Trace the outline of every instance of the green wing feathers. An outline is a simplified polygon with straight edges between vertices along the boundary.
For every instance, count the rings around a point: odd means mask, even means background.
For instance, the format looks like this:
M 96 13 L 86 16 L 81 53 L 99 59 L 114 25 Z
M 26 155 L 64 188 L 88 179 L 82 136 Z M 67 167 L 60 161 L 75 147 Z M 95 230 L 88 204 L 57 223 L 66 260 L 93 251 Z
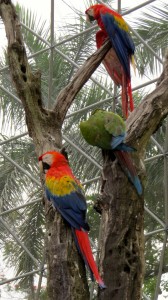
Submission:
M 99 147 L 105 149 L 111 149 L 111 146 L 112 136 L 116 137 L 117 136 L 124 135 L 125 133 L 125 124 L 121 117 L 119 115 L 115 114 L 112 112 L 108 112 L 104 110 L 96 109 L 91 115 L 89 119 L 80 123 L 80 129 L 83 136 L 86 141 L 91 145 Z

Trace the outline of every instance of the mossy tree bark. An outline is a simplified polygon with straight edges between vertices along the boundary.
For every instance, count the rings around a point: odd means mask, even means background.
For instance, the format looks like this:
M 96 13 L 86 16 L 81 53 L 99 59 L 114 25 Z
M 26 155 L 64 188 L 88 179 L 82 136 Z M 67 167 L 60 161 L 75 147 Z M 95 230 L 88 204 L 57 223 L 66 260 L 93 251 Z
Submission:
M 136 192 L 123 173 L 118 165 L 117 161 L 111 162 L 106 155 L 104 163 L 104 174 L 106 179 L 103 185 L 103 194 L 101 199 L 98 204 L 102 212 L 102 236 L 100 252 L 100 263 L 107 289 L 103 292 L 99 293 L 98 298 L 103 300 L 110 299 L 128 299 L 135 300 L 140 299 L 141 293 L 144 260 L 143 257 L 143 197 L 138 197 Z M 8 49 L 9 67 L 16 90 L 23 104 L 29 133 L 33 140 L 37 156 L 49 150 L 54 149 L 60 150 L 62 146 L 61 129 L 67 111 L 76 95 L 100 63 L 110 47 L 110 43 L 108 42 L 88 59 L 76 74 L 70 84 L 61 91 L 57 98 L 55 107 L 50 111 L 42 107 L 40 72 L 33 74 L 29 65 L 21 33 L 20 24 L 13 5 L 10 0 L 0 0 L 0 14 L 5 26 L 8 43 Z M 47 230 L 48 234 L 47 247 L 48 269 L 48 299 L 64 299 L 84 300 L 89 299 L 89 295 L 84 266 L 74 244 L 70 230 L 59 215 L 51 210 L 46 201 L 45 206 Z M 138 150 L 134 156 L 141 178 L 143 178 L 143 158 L 146 144 L 152 134 L 159 125 L 161 121 L 168 113 L 168 73 L 166 64 L 164 73 L 156 90 L 143 100 L 137 109 L 132 113 L 127 122 L 128 133 L 127 142 Z

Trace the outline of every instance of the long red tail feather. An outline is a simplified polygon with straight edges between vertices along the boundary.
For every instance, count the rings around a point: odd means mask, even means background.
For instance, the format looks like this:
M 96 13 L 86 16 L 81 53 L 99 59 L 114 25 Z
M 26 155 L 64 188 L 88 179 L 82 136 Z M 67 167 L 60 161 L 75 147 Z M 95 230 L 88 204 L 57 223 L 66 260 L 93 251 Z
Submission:
M 129 80 L 127 84 L 127 89 L 129 97 L 129 106 L 131 113 L 134 109 L 134 104 L 133 100 L 132 93 L 131 81 Z
M 98 269 L 94 259 L 93 256 L 91 248 L 89 239 L 88 234 L 86 231 L 80 230 L 75 229 L 76 238 L 77 238 L 78 245 L 82 254 L 84 258 L 84 261 L 87 261 L 87 263 L 95 278 L 98 283 L 100 288 L 106 288 L 106 287 L 98 271 Z
M 103 58 L 103 63 L 108 73 L 116 85 L 121 85 L 122 87 L 122 108 L 123 116 L 127 119 L 128 115 L 129 110 L 133 112 L 134 106 L 132 94 L 131 81 L 126 74 L 122 65 L 118 57 L 118 56 L 113 47 L 107 52 L 107 53 L 104 59 Z M 106 32 L 102 30 L 101 30 L 96 33 L 96 40 L 97 48 L 99 49 L 104 43 L 108 38 L 108 36 Z
M 123 70 L 122 71 L 122 109 L 124 117 L 128 118 L 126 117 L 128 117 L 128 102 L 127 87 L 127 80 Z

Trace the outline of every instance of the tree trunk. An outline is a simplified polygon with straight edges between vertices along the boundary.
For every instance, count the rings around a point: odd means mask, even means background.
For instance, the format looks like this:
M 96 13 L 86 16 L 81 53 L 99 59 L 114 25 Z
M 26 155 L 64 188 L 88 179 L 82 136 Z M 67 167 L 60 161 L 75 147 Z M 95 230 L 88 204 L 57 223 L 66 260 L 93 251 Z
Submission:
M 107 151 L 104 159 L 102 192 L 102 196 L 98 200 L 96 205 L 101 212 L 102 216 L 101 223 L 100 266 L 107 289 L 103 291 L 99 291 L 98 296 L 98 300 L 107 300 L 111 299 L 116 300 L 138 300 L 142 299 L 142 288 L 144 272 L 144 237 L 143 230 L 144 208 L 144 196 L 139 197 L 133 186 L 123 172 L 116 160 L 112 162 Z M 164 66 L 164 70 L 158 82 L 156 89 L 143 100 L 138 107 L 131 114 L 127 121 L 127 135 L 126 142 L 131 146 L 136 148 L 137 152 L 131 154 L 135 162 L 143 186 L 145 179 L 144 156 L 146 145 L 150 137 L 159 127 L 163 119 L 167 116 L 168 112 L 168 52 L 167 52 Z
M 59 213 L 53 213 L 50 204 L 46 201 L 46 212 L 47 228 L 48 236 L 47 251 L 48 273 L 48 280 L 47 289 L 48 299 L 53 300 L 53 299 L 68 300 L 75 299 L 84 300 L 89 299 L 89 295 L 88 284 L 87 284 L 85 267 L 83 262 L 77 251 L 72 235 L 71 231 L 68 226 L 63 220 Z
M 98 299 L 103 300 L 109 299 L 118 300 L 141 300 L 141 291 L 144 267 L 144 254 L 143 217 L 144 204 L 143 197 L 138 197 L 136 191 L 123 172 L 117 161 L 111 162 L 110 157 L 106 155 L 103 171 L 103 177 L 105 177 L 103 184 L 103 194 L 99 203 L 102 209 L 101 230 L 100 264 L 102 268 L 104 276 L 103 276 L 107 289 L 99 292 Z
M 97 67 L 111 46 L 110 43 L 106 43 L 101 51 L 99 50 L 88 59 L 83 67 L 76 74 L 69 85 L 62 91 L 58 97 L 53 111 L 46 110 L 42 106 L 41 87 L 40 72 L 32 73 L 28 61 L 24 44 L 22 39 L 21 28 L 15 9 L 10 0 L 0 0 L 0 15 L 4 23 L 8 42 L 8 52 L 9 66 L 12 78 L 16 88 L 17 93 L 21 100 L 24 107 L 29 134 L 33 140 L 37 157 L 49 150 L 61 150 L 62 144 L 61 128 L 67 111 L 76 95 Z M 47 238 L 47 257 L 48 275 L 47 288 L 49 300 L 57 299 L 62 300 L 84 300 L 89 299 L 89 291 L 86 277 L 86 273 L 84 264 L 76 249 L 70 228 L 64 222 L 59 214 L 54 212 L 47 200 L 45 206 Z M 44 181 L 43 175 L 41 180 Z

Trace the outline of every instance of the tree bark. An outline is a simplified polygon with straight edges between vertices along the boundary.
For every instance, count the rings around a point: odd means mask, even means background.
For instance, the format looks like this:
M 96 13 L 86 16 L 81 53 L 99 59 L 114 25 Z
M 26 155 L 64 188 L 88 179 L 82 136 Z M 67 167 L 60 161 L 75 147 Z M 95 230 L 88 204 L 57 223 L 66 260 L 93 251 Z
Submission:
M 123 173 L 116 160 L 112 163 L 107 155 L 104 161 L 104 174 L 106 179 L 103 183 L 103 193 L 99 205 L 102 211 L 102 225 L 101 234 L 100 263 L 107 289 L 98 293 L 98 300 L 114 299 L 135 300 L 141 299 L 141 293 L 144 265 L 143 249 L 144 245 L 143 228 L 143 196 L 139 197 L 131 184 Z M 42 105 L 40 73 L 33 74 L 28 62 L 22 38 L 19 21 L 14 8 L 10 0 L 0 0 L 0 14 L 5 26 L 8 43 L 8 54 L 10 71 L 18 94 L 24 106 L 29 134 L 32 138 L 35 145 L 35 149 L 38 156 L 48 150 L 56 149 L 60 150 L 62 146 L 61 127 L 67 111 L 78 92 L 94 71 L 110 48 L 109 41 L 85 62 L 83 66 L 64 90 L 59 94 L 53 111 L 45 110 Z M 48 235 L 47 250 L 48 272 L 48 299 L 89 300 L 89 295 L 83 262 L 77 252 L 69 229 L 60 216 L 51 209 L 47 201 L 45 207 L 47 230 Z M 165 68 L 157 88 L 141 102 L 128 119 L 127 124 L 128 133 L 126 142 L 137 149 L 134 158 L 142 183 L 144 179 L 144 172 L 143 159 L 146 145 L 151 135 L 157 128 L 168 113 L 168 75 L 167 60 Z
M 98 293 L 98 300 L 105 300 L 110 299 L 117 300 L 138 300 L 142 299 L 142 288 L 144 273 L 144 232 L 143 228 L 144 210 L 144 196 L 139 197 L 133 186 L 123 172 L 117 161 L 111 162 L 109 155 L 107 154 L 104 159 L 103 178 L 103 193 L 97 204 L 102 213 L 101 226 L 100 264 L 101 268 L 107 288 L 106 290 Z M 131 114 L 127 121 L 127 134 L 126 143 L 137 149 L 137 152 L 133 156 L 143 187 L 145 179 L 144 156 L 146 145 L 150 137 L 158 128 L 161 124 L 162 120 L 167 116 L 168 112 L 168 52 L 167 54 L 163 73 L 158 81 L 158 85 L 154 91 L 147 96 Z
M 117 161 L 111 162 L 110 158 L 106 155 L 103 173 L 105 182 L 103 184 L 103 192 L 99 206 L 101 205 L 102 209 L 101 230 L 100 262 L 104 280 L 107 286 L 106 290 L 102 292 L 99 292 L 98 299 L 110 299 L 117 300 L 121 299 L 128 300 L 136 300 L 141 299 L 141 292 L 144 269 L 144 241 L 143 228 L 144 204 L 143 197 L 138 197 L 136 191 L 123 172 Z

